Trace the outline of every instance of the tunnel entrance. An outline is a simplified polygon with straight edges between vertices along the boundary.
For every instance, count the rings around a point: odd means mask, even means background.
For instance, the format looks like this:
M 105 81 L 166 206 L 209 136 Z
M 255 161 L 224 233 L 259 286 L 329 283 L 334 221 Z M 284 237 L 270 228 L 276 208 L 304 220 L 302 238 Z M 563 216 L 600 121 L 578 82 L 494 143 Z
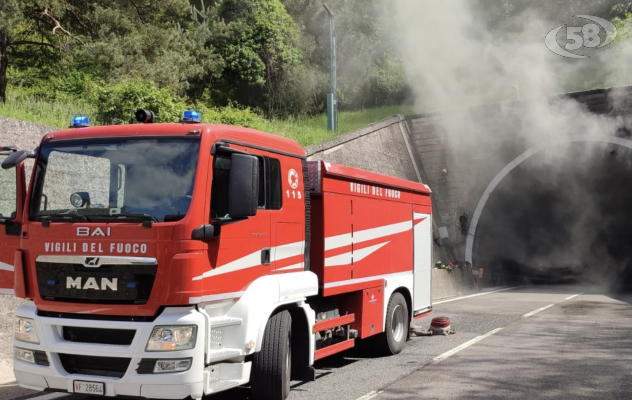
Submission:
M 585 282 L 603 285 L 612 290 L 628 290 L 632 279 L 632 149 L 613 144 L 597 142 L 575 142 L 551 148 L 533 155 L 509 172 L 495 188 L 484 206 L 478 222 L 472 255 L 476 265 L 485 266 L 492 284 L 527 282 L 546 283 Z

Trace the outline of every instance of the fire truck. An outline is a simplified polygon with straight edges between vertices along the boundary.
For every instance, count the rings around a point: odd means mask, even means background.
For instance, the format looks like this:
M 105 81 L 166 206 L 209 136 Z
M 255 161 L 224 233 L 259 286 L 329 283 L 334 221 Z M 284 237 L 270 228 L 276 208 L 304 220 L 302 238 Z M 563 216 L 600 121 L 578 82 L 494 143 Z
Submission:
M 100 395 L 108 397 L 125 396 L 164 399 L 200 398 L 241 385 L 250 385 L 254 399 L 284 400 L 289 394 L 291 380 L 314 380 L 314 362 L 351 348 L 360 340 L 371 341 L 369 348 L 386 355 L 401 352 L 408 338 L 410 321 L 430 312 L 432 230 L 430 191 L 426 185 L 321 161 L 307 161 L 304 150 L 291 139 L 240 127 L 200 123 L 197 112 L 185 112 L 181 123 L 153 123 L 151 111 L 138 110 L 138 123 L 113 126 L 89 126 L 86 117 L 75 117 L 72 128 L 44 135 L 37 150 L 23 151 L 13 147 L 1 148 L 0 198 L 0 291 L 25 300 L 15 313 L 13 364 L 17 384 L 29 389 Z M 25 162 L 33 172 L 27 183 Z

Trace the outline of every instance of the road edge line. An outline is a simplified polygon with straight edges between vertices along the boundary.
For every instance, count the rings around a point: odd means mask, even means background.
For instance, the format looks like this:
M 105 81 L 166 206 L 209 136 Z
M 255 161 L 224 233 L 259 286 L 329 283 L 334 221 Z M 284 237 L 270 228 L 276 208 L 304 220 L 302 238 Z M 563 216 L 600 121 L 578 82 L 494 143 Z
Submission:
M 443 361 L 448 358 L 466 348 L 471 346 L 476 343 L 498 332 L 505 328 L 497 328 L 483 335 L 474 338 L 438 356 L 433 359 L 433 362 L 436 363 Z
M 523 287 L 524 286 L 515 286 L 517 287 L 512 287 L 500 289 L 492 291 L 479 293 L 474 294 L 455 298 L 440 301 L 436 301 L 432 303 L 434 305 L 441 304 L 464 299 L 476 297 L 494 293 L 515 289 Z
M 357 400 L 368 400 L 373 398 L 377 396 L 383 392 L 381 390 L 377 391 L 374 390 L 358 398 Z
M 579 296 L 585 293 L 583 292 L 581 292 L 581 293 L 570 296 L 565 298 L 564 300 L 570 300 Z
M 554 306 L 556 304 L 550 304 L 548 305 L 535 310 L 523 315 L 521 318 L 522 319 L 528 318 L 538 313 Z

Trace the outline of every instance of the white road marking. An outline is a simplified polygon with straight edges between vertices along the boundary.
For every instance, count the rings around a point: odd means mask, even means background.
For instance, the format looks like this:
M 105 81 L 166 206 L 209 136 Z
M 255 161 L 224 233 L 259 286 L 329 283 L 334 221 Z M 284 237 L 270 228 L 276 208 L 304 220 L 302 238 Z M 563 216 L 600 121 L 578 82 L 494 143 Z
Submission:
M 497 328 L 483 335 L 477 337 L 456 347 L 455 348 L 444 353 L 438 356 L 433 359 L 434 362 L 440 362 L 468 347 L 502 330 L 504 328 Z
M 535 310 L 526 314 L 525 314 L 520 318 L 527 318 L 536 314 L 549 308 L 554 306 L 556 304 L 550 304 L 546 306 Z
M 585 293 L 583 291 L 582 293 L 576 294 L 565 298 L 565 300 L 570 300 L 583 294 Z
M 441 304 L 459 300 L 476 297 L 499 292 L 515 289 L 522 287 L 523 286 L 516 286 L 518 287 L 513 287 L 496 290 L 487 292 L 479 293 L 471 295 L 464 296 L 450 299 L 441 301 L 433 302 L 433 305 Z
M 357 400 L 368 400 L 373 398 L 382 393 L 382 391 L 376 391 L 374 390 L 358 398 Z

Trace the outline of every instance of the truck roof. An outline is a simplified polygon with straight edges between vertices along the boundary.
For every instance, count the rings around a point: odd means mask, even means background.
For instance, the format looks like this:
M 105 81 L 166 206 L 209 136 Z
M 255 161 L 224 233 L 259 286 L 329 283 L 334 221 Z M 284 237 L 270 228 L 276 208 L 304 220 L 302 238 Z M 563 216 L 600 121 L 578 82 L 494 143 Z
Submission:
M 199 130 L 201 135 L 213 135 L 218 140 L 225 139 L 240 143 L 257 146 L 282 152 L 297 157 L 305 157 L 305 153 L 302 147 L 295 141 L 281 136 L 263 132 L 253 129 L 235 126 L 215 124 L 167 123 L 139 123 L 135 124 L 98 126 L 81 128 L 73 128 L 49 133 L 44 137 L 49 139 L 60 140 L 87 138 L 112 137 L 155 136 L 191 135 L 191 131 Z
M 428 185 L 403 179 L 393 177 L 342 165 L 323 161 L 309 162 L 311 164 L 320 163 L 322 167 L 317 170 L 310 167 L 310 184 L 314 180 L 315 185 L 319 185 L 320 177 L 316 176 L 321 173 L 323 179 L 328 177 L 337 178 L 345 180 L 352 180 L 368 184 L 386 186 L 397 189 L 425 195 L 429 195 L 432 193 Z

